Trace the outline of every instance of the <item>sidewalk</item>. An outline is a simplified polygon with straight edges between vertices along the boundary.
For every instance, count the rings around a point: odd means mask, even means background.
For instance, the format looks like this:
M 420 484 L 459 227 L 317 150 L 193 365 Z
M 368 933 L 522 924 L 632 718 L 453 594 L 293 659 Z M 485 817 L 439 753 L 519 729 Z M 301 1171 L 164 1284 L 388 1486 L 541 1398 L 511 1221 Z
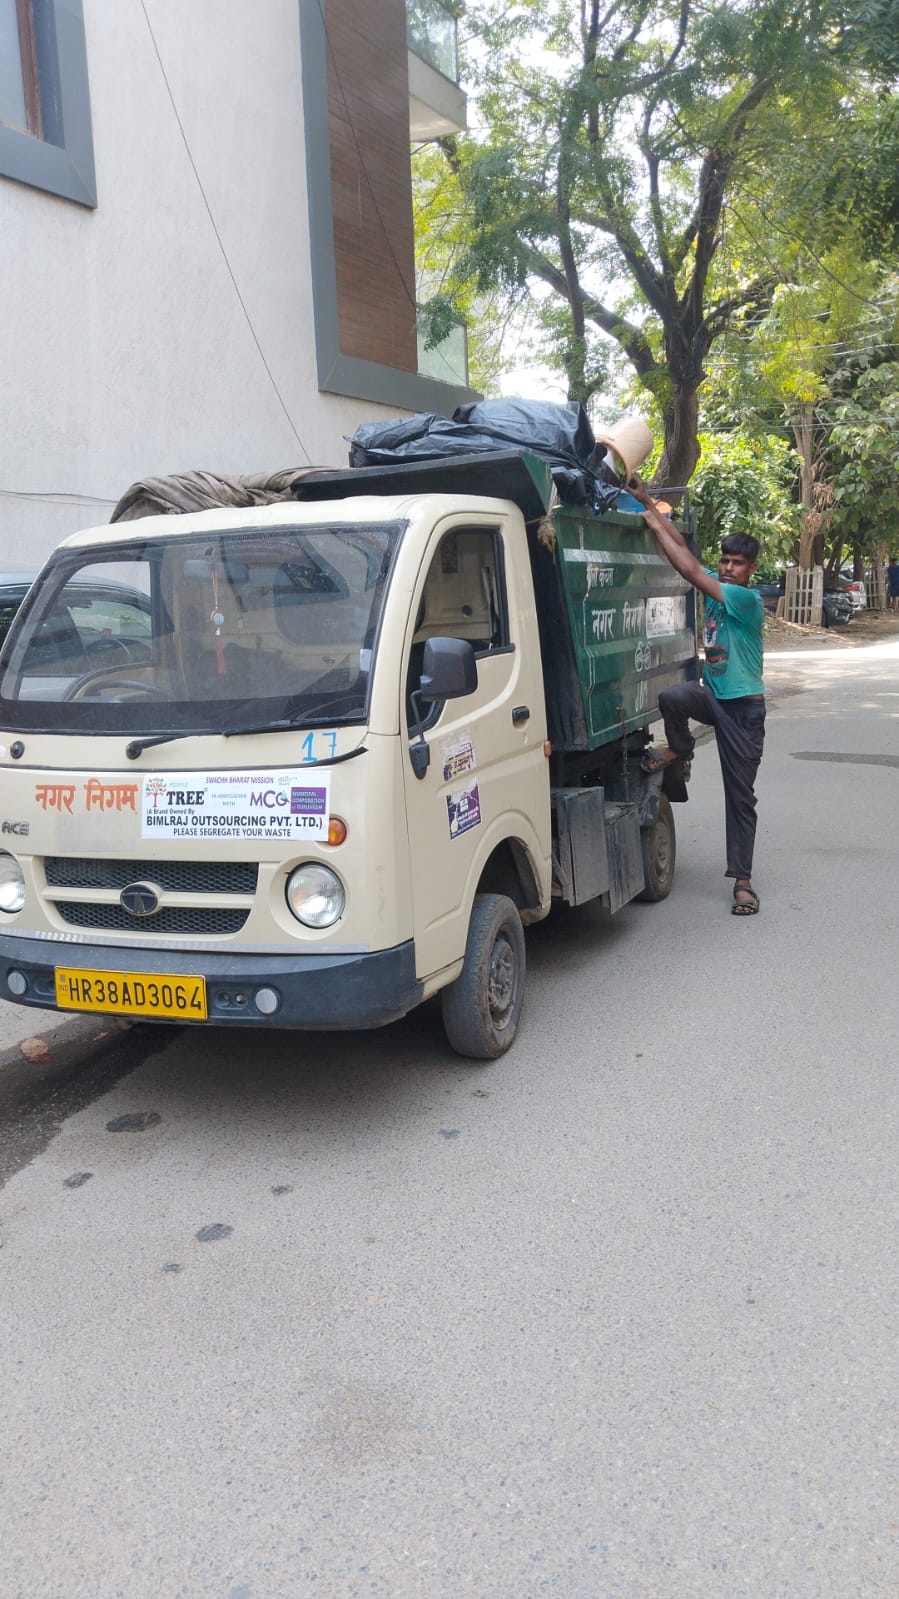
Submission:
M 19 1058 L 23 1058 L 22 1045 L 31 1040 L 44 1042 L 50 1056 L 64 1044 L 68 1046 L 81 1033 L 92 1035 L 116 1019 L 93 1014 L 78 1014 L 21 1006 L 0 1000 L 0 1067 L 8 1054 L 13 1053 Z M 35 1061 L 47 1058 L 43 1052 L 34 1051 Z
M 786 651 L 854 648 L 899 639 L 899 613 L 862 610 L 856 613 L 846 626 L 830 628 L 813 628 L 792 624 L 766 614 L 764 629 L 765 656 Z

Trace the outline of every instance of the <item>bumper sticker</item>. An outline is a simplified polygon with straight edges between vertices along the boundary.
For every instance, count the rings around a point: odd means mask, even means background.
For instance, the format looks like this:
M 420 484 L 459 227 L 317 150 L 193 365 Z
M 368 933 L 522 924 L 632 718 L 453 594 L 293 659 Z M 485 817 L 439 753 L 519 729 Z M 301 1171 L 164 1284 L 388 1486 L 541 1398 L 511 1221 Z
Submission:
M 444 741 L 441 746 L 441 754 L 443 777 L 444 782 L 449 782 L 476 767 L 476 757 L 470 732 L 466 730 L 459 733 L 455 739 Z
M 473 781 L 464 788 L 454 790 L 446 796 L 450 838 L 457 838 L 472 828 L 480 824 L 481 820 L 479 793 L 477 782 Z
M 308 770 L 294 769 L 224 773 L 165 773 L 145 777 L 141 790 L 141 833 L 143 838 L 188 839 L 315 839 L 327 836 L 330 814 L 330 772 L 323 772 L 310 782 Z

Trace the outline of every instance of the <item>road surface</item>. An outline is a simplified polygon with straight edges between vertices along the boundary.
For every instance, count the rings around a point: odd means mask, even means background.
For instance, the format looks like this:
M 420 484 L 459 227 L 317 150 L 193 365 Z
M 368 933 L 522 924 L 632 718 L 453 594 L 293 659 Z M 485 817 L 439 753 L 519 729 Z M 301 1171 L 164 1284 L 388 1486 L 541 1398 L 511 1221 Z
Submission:
M 0 1540 L 0 1595 L 14 1599 L 822 1599 L 899 1593 L 897 1470 L 897 858 L 899 854 L 899 645 L 771 659 L 773 703 L 760 775 L 759 917 L 732 919 L 723 867 L 723 809 L 714 746 L 698 750 L 689 804 L 677 810 L 680 867 L 671 899 L 609 917 L 588 907 L 531 930 L 526 1015 L 513 1053 L 492 1066 L 468 1066 L 449 1054 L 432 1007 L 386 1031 L 353 1037 L 130 1029 L 96 1041 L 84 1073 L 62 1061 L 54 1115 L 23 1101 L 23 1071 L 54 1073 L 55 1061 L 11 1072 L 10 1179 L 0 1195 L 3 1536 Z

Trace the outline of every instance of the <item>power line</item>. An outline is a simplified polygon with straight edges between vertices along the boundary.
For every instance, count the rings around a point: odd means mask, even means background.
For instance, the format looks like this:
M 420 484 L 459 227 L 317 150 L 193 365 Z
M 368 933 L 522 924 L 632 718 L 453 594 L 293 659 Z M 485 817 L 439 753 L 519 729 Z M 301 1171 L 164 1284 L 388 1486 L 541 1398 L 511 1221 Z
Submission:
M 80 494 L 74 491 L 19 491 L 0 488 L 0 496 L 7 498 L 66 504 L 94 504 L 106 506 L 115 506 L 117 500 L 88 494 Z
M 308 464 L 312 464 L 311 457 L 297 430 L 264 352 L 241 292 L 225 246 L 218 228 L 185 131 L 146 8 L 145 0 L 139 1 L 181 137 L 225 265 L 258 353 L 286 419 Z

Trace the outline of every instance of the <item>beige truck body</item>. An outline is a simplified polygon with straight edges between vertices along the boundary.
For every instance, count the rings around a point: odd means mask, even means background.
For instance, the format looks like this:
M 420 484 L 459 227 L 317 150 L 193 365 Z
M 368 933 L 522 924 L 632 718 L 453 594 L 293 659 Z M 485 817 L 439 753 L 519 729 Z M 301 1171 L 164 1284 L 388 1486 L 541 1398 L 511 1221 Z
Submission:
M 69 538 L 58 554 L 90 560 L 92 570 L 122 551 L 123 537 L 192 549 L 207 536 L 315 533 L 316 528 L 402 525 L 379 626 L 365 722 L 224 735 L 200 731 L 152 745 L 130 759 L 131 731 L 114 734 L 79 730 L 41 731 L 39 701 L 33 732 L 23 720 L 1 732 L 0 801 L 4 848 L 15 855 L 25 880 L 22 907 L 3 915 L 2 952 L 8 997 L 42 1005 L 61 1002 L 51 967 L 94 973 L 94 988 L 74 987 L 75 1008 L 92 1008 L 98 972 L 138 987 L 200 975 L 206 983 L 205 1019 L 305 1026 L 365 1026 L 393 1018 L 459 977 L 475 898 L 493 863 L 498 880 L 517 874 L 522 919 L 538 919 L 550 908 L 552 880 L 549 780 L 540 651 L 522 513 L 508 501 L 428 494 L 146 519 L 135 528 L 97 527 Z M 432 637 L 468 637 L 477 650 L 477 687 L 463 698 L 449 699 L 421 736 L 409 733 L 408 691 L 413 652 Z M 307 862 L 321 862 L 339 877 L 346 903 L 334 925 L 316 929 L 296 920 L 284 894 L 291 873 Z M 278 825 L 278 796 L 315 775 L 326 785 L 328 816 L 344 823 L 345 838 L 286 836 Z M 129 863 L 124 875 L 155 890 L 156 911 L 122 925 L 120 874 L 82 878 L 58 864 L 95 860 Z M 311 658 L 359 654 L 358 636 L 315 644 L 279 639 L 282 672 L 309 671 Z M 501 550 L 505 645 L 491 650 L 482 556 Z M 178 882 L 178 862 L 257 868 L 253 888 L 202 875 Z M 164 668 L 131 663 L 105 678 L 113 694 L 142 705 L 137 685 Z M 243 638 L 267 640 L 276 628 L 262 597 L 242 613 Z M 431 751 L 427 773 L 416 777 L 409 746 L 423 739 Z M 179 911 L 194 913 L 198 932 L 159 932 Z M 172 673 L 191 618 L 175 615 Z M 256 989 L 274 991 L 278 1007 L 266 1016 L 253 1003 Z M 238 931 L 210 932 L 225 910 L 244 917 Z M 184 827 L 151 826 L 166 801 Z M 233 810 L 222 818 L 211 801 L 222 782 Z M 98 1009 L 113 1009 L 106 984 Z M 133 1014 L 179 1014 L 153 1007 Z M 88 926 L 72 926 L 70 906 Z

